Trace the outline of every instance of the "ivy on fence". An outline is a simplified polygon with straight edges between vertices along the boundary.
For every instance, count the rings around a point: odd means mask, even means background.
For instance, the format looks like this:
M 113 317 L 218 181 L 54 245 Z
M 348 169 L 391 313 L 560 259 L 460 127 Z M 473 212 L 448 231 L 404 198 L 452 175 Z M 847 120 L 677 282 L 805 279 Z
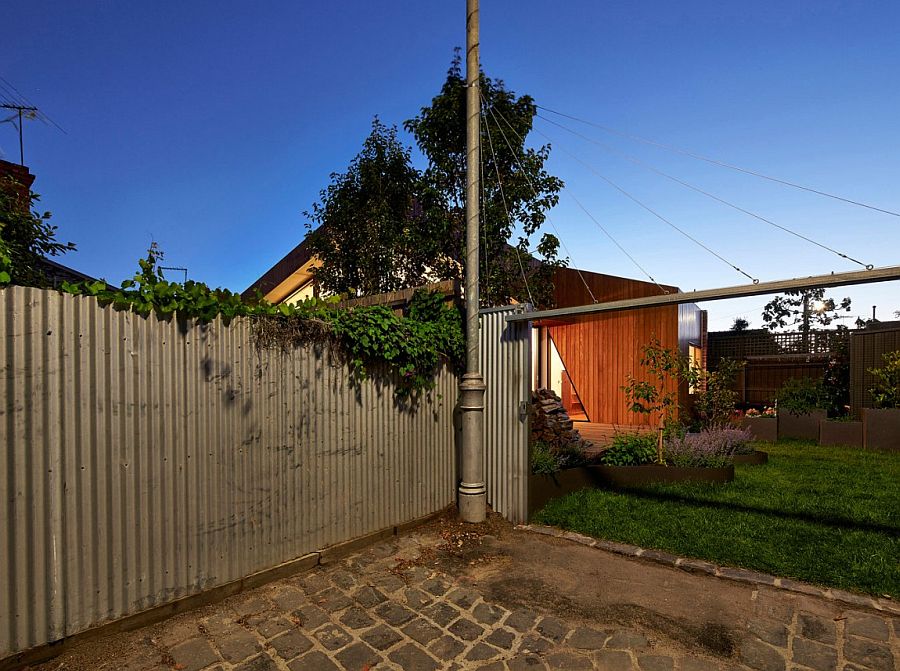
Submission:
M 442 294 L 421 290 L 416 292 L 404 315 L 396 315 L 390 308 L 383 306 L 340 307 L 336 300 L 309 299 L 295 305 L 269 303 L 260 297 L 252 301 L 244 301 L 240 295 L 225 289 L 212 289 L 202 282 L 188 281 L 180 283 L 166 281 L 157 265 L 163 254 L 153 244 L 146 258 L 139 261 L 140 270 L 119 289 L 102 281 L 63 283 L 60 289 L 69 294 L 94 297 L 100 305 L 133 312 L 145 317 L 153 313 L 162 318 L 193 318 L 206 323 L 220 317 L 226 324 L 236 317 L 248 317 L 251 321 L 257 347 L 294 347 L 326 342 L 334 345 L 347 356 L 355 382 L 364 379 L 374 372 L 384 371 L 398 379 L 397 395 L 406 398 L 433 387 L 437 369 L 445 361 L 457 366 L 464 355 L 464 338 L 461 316 L 457 309 L 447 305 Z

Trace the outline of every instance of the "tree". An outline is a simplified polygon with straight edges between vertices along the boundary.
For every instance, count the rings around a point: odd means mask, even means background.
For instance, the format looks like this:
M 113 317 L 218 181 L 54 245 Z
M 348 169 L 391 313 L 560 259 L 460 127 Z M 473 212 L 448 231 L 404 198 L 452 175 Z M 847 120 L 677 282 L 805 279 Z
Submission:
M 430 220 L 423 216 L 429 194 L 424 193 L 421 174 L 411 165 L 410 152 L 397 138 L 397 128 L 386 126 L 376 118 L 361 151 L 353 160 L 345 173 L 332 173 L 332 183 L 321 192 L 321 201 L 312 205 L 312 211 L 304 214 L 319 227 L 306 236 L 312 251 L 325 264 L 315 272 L 320 284 L 330 292 L 354 296 L 388 292 L 425 283 L 439 249 L 436 238 L 440 233 L 429 229 Z
M 316 273 L 323 288 L 338 294 L 362 295 L 397 290 L 433 281 L 464 278 L 466 265 L 465 220 L 466 160 L 466 88 L 458 50 L 439 94 L 418 115 L 403 124 L 429 163 L 422 173 L 411 166 L 410 151 L 398 140 L 396 128 L 387 128 L 376 119 L 368 139 L 345 173 L 334 173 L 308 217 L 317 228 L 307 235 L 312 250 L 324 264 Z M 544 170 L 550 147 L 529 148 L 524 145 L 537 110 L 532 99 L 507 90 L 503 82 L 480 75 L 485 107 L 482 122 L 482 199 L 480 296 L 483 305 L 509 304 L 510 300 L 532 301 L 540 307 L 553 305 L 553 267 L 566 264 L 558 258 L 559 239 L 549 234 L 538 235 L 548 209 L 556 205 L 562 182 Z
M 730 328 L 731 331 L 736 332 L 742 332 L 748 330 L 750 324 L 748 320 L 740 317 L 734 319 L 732 326 Z
M 816 326 L 826 327 L 839 318 L 838 312 L 850 312 L 851 299 L 845 296 L 838 305 L 833 298 L 825 297 L 825 288 L 817 288 L 787 292 L 774 298 L 764 306 L 762 316 L 764 323 L 769 330 L 797 326 L 800 333 L 807 333 Z
M 76 249 L 73 243 L 60 243 L 56 241 L 57 227 L 49 224 L 50 212 L 38 213 L 33 207 L 39 200 L 39 196 L 25 189 L 13 179 L 8 178 L 0 182 L 0 285 L 10 283 L 23 286 L 48 287 L 49 282 L 42 268 L 42 262 L 45 256 L 56 256 Z
M 487 305 L 507 304 L 510 300 L 527 301 L 530 295 L 538 306 L 553 304 L 552 281 L 553 266 L 566 265 L 558 256 L 559 240 L 551 234 L 544 233 L 537 237 L 546 217 L 546 211 L 557 204 L 563 182 L 543 169 L 550 152 L 549 144 L 530 149 L 524 145 L 537 111 L 533 99 L 526 95 L 518 97 L 500 80 L 488 78 L 483 72 L 479 78 L 483 107 L 481 130 L 482 158 L 481 276 L 480 289 L 482 302 Z M 434 269 L 442 278 L 462 278 L 465 272 L 466 107 L 466 82 L 462 72 L 460 53 L 458 49 L 439 94 L 415 117 L 404 124 L 429 162 L 424 174 L 425 190 L 434 197 L 425 213 L 432 223 L 430 228 L 442 234 L 440 255 L 435 261 Z

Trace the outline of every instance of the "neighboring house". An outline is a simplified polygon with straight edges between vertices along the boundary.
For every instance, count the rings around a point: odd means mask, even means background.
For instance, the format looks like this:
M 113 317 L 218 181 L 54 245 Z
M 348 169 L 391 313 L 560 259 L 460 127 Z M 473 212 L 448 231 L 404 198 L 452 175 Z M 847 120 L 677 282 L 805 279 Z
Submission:
M 665 347 L 676 348 L 702 369 L 706 360 L 706 312 L 692 304 L 603 313 L 567 321 L 543 322 L 534 327 L 534 387 L 550 388 L 560 395 L 572 418 L 586 423 L 577 426 L 588 437 L 601 442 L 619 426 L 655 426 L 659 417 L 629 413 L 622 387 L 629 373 L 640 377 L 641 348 L 655 338 Z M 653 283 L 562 267 L 554 273 L 556 307 L 566 307 L 655 295 L 679 290 L 671 285 L 661 288 Z M 304 240 L 248 288 L 242 295 L 248 299 L 259 293 L 272 303 L 293 303 L 319 294 L 314 270 L 321 265 Z M 690 405 L 690 389 L 678 389 L 681 405 Z

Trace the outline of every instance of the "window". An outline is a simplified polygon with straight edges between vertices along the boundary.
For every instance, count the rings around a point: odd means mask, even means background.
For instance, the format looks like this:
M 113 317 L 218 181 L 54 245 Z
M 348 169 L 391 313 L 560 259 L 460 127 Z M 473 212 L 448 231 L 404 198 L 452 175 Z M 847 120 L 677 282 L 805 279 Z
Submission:
M 700 347 L 690 343 L 688 352 L 689 362 L 692 371 L 701 371 L 703 366 L 702 359 L 702 350 Z M 689 385 L 688 393 L 692 395 L 697 393 L 699 390 L 694 384 Z

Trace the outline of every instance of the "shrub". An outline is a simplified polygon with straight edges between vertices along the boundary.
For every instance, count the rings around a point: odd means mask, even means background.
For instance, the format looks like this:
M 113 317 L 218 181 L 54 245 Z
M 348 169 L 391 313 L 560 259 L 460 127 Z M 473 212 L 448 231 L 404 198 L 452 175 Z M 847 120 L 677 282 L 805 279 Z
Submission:
M 670 436 L 666 442 L 666 454 L 669 461 L 675 466 L 688 467 L 721 467 L 730 463 L 734 455 L 751 453 L 753 450 L 751 445 L 752 435 L 750 431 L 730 428 L 709 428 L 697 433 L 689 433 L 682 436 Z
M 875 377 L 875 385 L 868 390 L 873 399 L 876 408 L 900 408 L 900 350 L 883 354 L 884 366 L 867 371 Z
M 579 443 L 573 442 L 558 446 L 554 446 L 543 441 L 537 441 L 532 445 L 531 462 L 532 474 L 553 474 L 563 469 L 584 465 L 587 461 L 585 454 Z
M 538 441 L 533 444 L 531 454 L 531 469 L 533 474 L 544 474 L 551 475 L 556 473 L 560 470 L 560 466 L 556 456 L 552 453 L 548 444 L 542 441 Z
M 655 433 L 625 433 L 616 434 L 611 445 L 601 456 L 601 463 L 606 465 L 623 466 L 634 466 L 653 462 L 657 455 L 657 438 Z
M 828 395 L 821 380 L 814 380 L 804 377 L 787 379 L 778 394 L 778 407 L 795 415 L 805 415 L 816 409 L 825 409 L 828 404 Z

